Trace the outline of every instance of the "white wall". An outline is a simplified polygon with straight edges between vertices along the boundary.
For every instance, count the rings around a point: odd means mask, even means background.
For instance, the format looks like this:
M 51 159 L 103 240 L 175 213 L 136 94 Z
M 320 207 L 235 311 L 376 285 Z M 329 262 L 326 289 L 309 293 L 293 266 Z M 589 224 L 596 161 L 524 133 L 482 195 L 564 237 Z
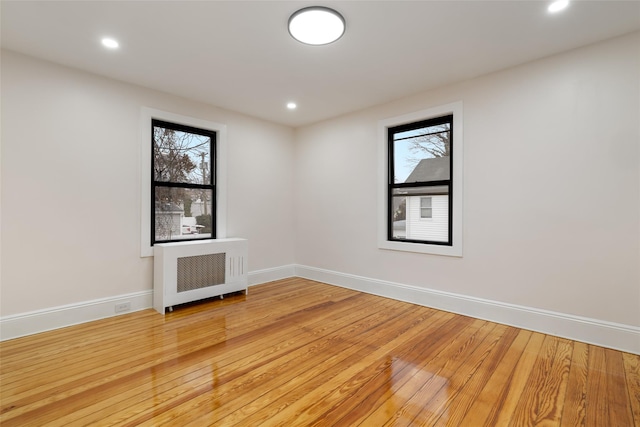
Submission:
M 289 265 L 293 262 L 293 131 L 289 128 L 147 89 L 118 82 L 2 50 L 1 207 L 2 295 L 0 313 L 4 316 L 148 290 L 152 289 L 152 258 L 140 258 L 140 196 L 139 119 L 142 106 L 228 125 L 228 202 L 227 233 L 228 237 L 247 237 L 250 243 L 249 270 L 254 271 Z
M 304 128 L 296 131 L 296 264 L 319 269 L 573 315 L 640 327 L 640 177 L 639 168 L 640 76 L 639 33 L 594 45 Z M 464 253 L 462 258 L 389 251 L 376 248 L 377 121 L 460 100 L 464 102 Z
M 287 272 L 339 272 L 350 280 L 359 277 L 373 279 L 363 284 L 392 282 L 427 290 L 426 300 L 450 293 L 464 296 L 491 310 L 498 306 L 481 301 L 505 303 L 500 309 L 515 312 L 509 304 L 551 311 L 551 315 L 525 312 L 524 328 L 543 318 L 551 323 L 540 329 L 553 333 L 556 322 L 553 312 L 616 324 L 611 327 L 594 324 L 602 335 L 592 339 L 590 322 L 584 340 L 603 344 L 611 330 L 621 330 L 613 345 L 640 353 L 640 342 L 624 347 L 626 337 L 637 338 L 640 325 L 640 54 L 640 33 L 612 40 L 304 128 L 293 130 L 207 105 L 88 74 L 10 52 L 2 51 L 1 194 L 1 317 L 11 317 L 14 332 L 43 330 L 42 316 L 19 316 L 25 313 L 106 298 L 104 310 L 110 310 L 113 297 L 152 290 L 152 258 L 140 258 L 139 116 L 143 106 L 228 125 L 228 236 L 248 237 L 250 244 L 250 271 L 265 271 L 263 278 Z M 460 100 L 464 102 L 464 255 L 460 258 L 382 250 L 377 248 L 377 121 Z

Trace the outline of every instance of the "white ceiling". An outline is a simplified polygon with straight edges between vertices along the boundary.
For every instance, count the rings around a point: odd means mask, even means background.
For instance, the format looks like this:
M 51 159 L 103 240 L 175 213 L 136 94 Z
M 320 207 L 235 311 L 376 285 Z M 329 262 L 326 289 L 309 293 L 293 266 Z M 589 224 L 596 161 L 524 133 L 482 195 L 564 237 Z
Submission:
M 640 1 L 573 1 L 567 10 L 555 15 L 548 14 L 546 1 L 219 1 L 4 1 L 0 2 L 2 47 L 116 79 L 163 91 L 283 124 L 296 127 L 407 96 L 414 93 L 498 70 L 640 29 Z M 308 46 L 291 39 L 286 27 L 289 16 L 298 9 L 310 5 L 328 6 L 337 10 L 346 18 L 346 33 L 338 42 L 324 46 Z M 121 49 L 107 52 L 99 43 L 106 34 L 119 40 Z M 299 107 L 294 112 L 286 109 L 287 101 L 296 101 Z

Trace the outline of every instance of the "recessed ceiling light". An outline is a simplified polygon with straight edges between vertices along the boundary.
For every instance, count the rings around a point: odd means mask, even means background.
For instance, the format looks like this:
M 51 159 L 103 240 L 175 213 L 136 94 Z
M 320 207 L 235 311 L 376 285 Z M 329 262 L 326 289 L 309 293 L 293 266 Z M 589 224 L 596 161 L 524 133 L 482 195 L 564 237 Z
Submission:
M 289 19 L 288 25 L 290 36 L 303 43 L 313 45 L 322 45 L 331 43 L 337 40 L 344 34 L 345 28 L 345 21 L 341 14 L 334 10 L 326 7 L 315 6 L 301 9 L 294 13 Z
M 115 39 L 106 37 L 101 40 L 103 46 L 110 49 L 117 49 L 119 46 L 119 44 Z
M 560 11 L 566 8 L 569 4 L 569 0 L 557 0 L 550 4 L 548 8 L 548 12 L 553 13 L 559 12 Z
M 297 104 L 293 102 L 289 102 L 288 104 L 287 102 L 287 108 L 291 110 L 292 110 L 297 108 Z

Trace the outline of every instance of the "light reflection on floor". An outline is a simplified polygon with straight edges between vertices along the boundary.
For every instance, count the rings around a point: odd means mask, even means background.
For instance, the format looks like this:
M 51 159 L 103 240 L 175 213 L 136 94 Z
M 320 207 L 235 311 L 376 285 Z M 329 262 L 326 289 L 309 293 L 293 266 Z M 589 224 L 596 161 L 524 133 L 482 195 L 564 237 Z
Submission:
M 430 371 L 419 367 L 412 363 L 396 357 L 390 357 L 391 361 L 390 367 L 387 371 L 389 378 L 387 383 L 390 388 L 386 394 L 388 398 L 382 407 L 384 408 L 384 415 L 394 418 L 388 425 L 411 425 L 425 419 L 430 418 L 438 411 L 437 417 L 442 421 L 447 419 L 446 411 L 439 413 L 442 403 L 448 399 L 449 380 Z

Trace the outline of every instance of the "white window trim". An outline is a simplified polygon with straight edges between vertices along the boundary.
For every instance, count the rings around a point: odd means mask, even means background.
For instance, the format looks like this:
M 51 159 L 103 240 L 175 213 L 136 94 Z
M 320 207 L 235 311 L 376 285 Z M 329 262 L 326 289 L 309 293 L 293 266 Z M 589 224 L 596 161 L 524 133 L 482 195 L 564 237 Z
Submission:
M 382 249 L 448 256 L 462 257 L 463 253 L 463 107 L 462 101 L 452 103 L 382 120 L 378 124 L 378 247 Z M 388 129 L 397 126 L 442 116 L 453 114 L 453 187 L 452 213 L 453 239 L 452 246 L 392 241 L 387 240 L 387 235 L 388 143 Z
M 216 230 L 218 239 L 226 238 L 227 210 L 227 172 L 226 168 L 227 162 L 227 132 L 226 125 L 218 123 L 145 107 L 142 107 L 140 121 L 140 149 L 141 221 L 141 257 L 154 256 L 154 248 L 150 245 L 151 233 L 151 150 L 151 127 L 152 119 L 156 119 L 203 129 L 216 132 Z

